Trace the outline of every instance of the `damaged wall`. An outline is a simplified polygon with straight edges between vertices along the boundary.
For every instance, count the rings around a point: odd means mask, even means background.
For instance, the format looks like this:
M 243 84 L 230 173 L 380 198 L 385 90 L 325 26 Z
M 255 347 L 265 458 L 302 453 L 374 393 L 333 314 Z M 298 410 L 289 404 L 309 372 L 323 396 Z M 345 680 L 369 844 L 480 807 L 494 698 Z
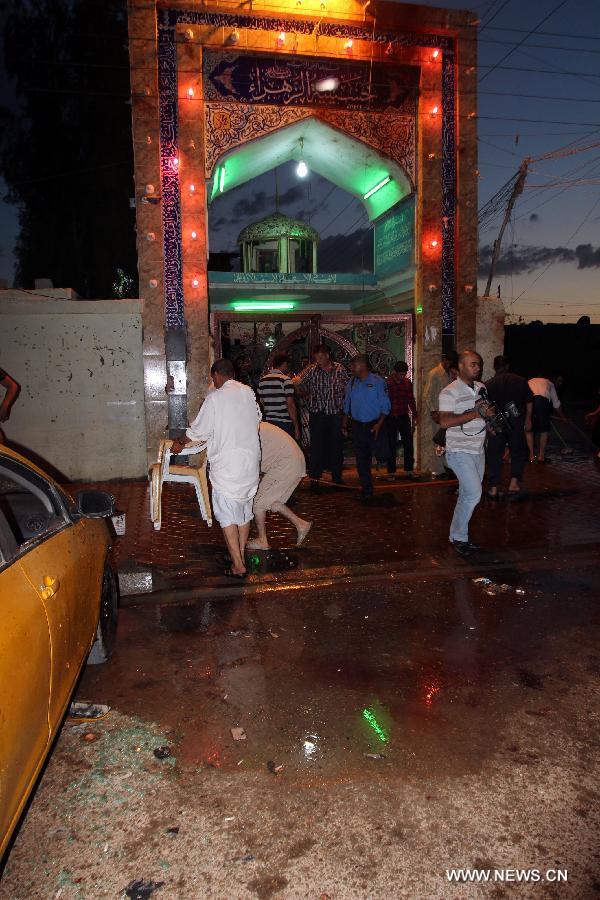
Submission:
M 0 366 L 20 383 L 21 391 L 8 422 L 3 427 L 7 442 L 25 454 L 31 451 L 70 479 L 99 480 L 142 476 L 146 474 L 146 451 L 142 343 L 142 302 L 138 300 L 80 301 L 45 299 L 5 299 L 0 296 Z

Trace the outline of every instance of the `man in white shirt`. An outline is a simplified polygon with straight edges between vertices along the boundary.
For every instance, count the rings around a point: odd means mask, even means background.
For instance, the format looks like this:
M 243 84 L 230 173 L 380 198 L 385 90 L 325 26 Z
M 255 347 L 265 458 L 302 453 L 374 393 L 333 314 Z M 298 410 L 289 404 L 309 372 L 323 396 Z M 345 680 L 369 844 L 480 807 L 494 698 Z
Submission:
M 261 415 L 252 389 L 234 380 L 235 371 L 231 361 L 222 359 L 215 362 L 210 370 L 215 389 L 208 393 L 196 418 L 187 429 L 185 439 L 174 442 L 171 451 L 175 455 L 189 442 L 206 442 L 212 493 L 213 512 L 222 529 L 232 562 L 225 574 L 237 578 L 244 578 L 247 573 L 244 555 L 252 518 L 252 506 L 259 482 L 260 460 L 259 426 Z
M 482 406 L 478 393 L 485 386 L 476 380 L 481 371 L 481 357 L 473 351 L 465 350 L 460 354 L 458 364 L 459 377 L 440 392 L 439 399 L 440 426 L 446 429 L 446 457 L 448 466 L 453 470 L 459 480 L 459 494 L 450 528 L 450 541 L 458 553 L 464 556 L 479 548 L 469 540 L 468 527 L 473 512 L 480 500 L 485 466 L 484 446 L 486 434 L 486 425 L 482 415 L 488 415 L 492 412 L 486 405 Z
M 539 450 L 537 461 L 541 463 L 546 463 L 545 454 L 550 432 L 552 410 L 564 420 L 567 420 L 556 391 L 556 386 L 562 385 L 562 376 L 558 375 L 552 381 L 546 378 L 540 377 L 530 379 L 528 383 L 533 395 L 533 429 L 525 433 L 529 451 L 529 460 L 532 464 L 536 459 L 534 449 L 535 434 L 539 434 Z

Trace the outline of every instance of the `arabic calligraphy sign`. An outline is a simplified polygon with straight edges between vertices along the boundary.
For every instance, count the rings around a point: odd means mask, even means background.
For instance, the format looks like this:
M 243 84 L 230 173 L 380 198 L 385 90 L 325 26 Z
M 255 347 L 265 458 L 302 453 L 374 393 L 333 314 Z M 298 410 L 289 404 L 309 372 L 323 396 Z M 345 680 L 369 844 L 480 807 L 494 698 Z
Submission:
M 411 195 L 375 223 L 375 269 L 378 279 L 384 278 L 396 273 L 414 264 L 414 236 L 415 206 L 414 195 Z
M 418 89 L 419 69 L 413 66 L 375 64 L 371 67 L 368 61 L 351 61 L 289 56 L 277 58 L 248 53 L 207 51 L 204 56 L 203 67 L 205 100 L 225 99 L 242 103 L 294 106 L 342 107 L 347 110 L 368 108 L 372 110 L 392 108 L 408 115 L 415 115 Z

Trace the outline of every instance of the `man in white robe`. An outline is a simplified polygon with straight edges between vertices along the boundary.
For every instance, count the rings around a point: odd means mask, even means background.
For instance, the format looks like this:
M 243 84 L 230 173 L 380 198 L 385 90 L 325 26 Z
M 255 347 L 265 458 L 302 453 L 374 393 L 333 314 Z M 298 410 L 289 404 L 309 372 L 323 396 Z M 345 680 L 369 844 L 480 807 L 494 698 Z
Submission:
M 206 442 L 212 493 L 213 512 L 222 529 L 232 562 L 225 574 L 241 579 L 247 574 L 244 554 L 253 515 L 252 508 L 259 481 L 261 452 L 258 431 L 261 415 L 252 389 L 234 380 L 235 374 L 232 362 L 223 359 L 215 362 L 210 370 L 215 389 L 209 391 L 198 414 L 186 431 L 186 439 L 174 442 L 171 452 L 176 454 L 189 442 Z

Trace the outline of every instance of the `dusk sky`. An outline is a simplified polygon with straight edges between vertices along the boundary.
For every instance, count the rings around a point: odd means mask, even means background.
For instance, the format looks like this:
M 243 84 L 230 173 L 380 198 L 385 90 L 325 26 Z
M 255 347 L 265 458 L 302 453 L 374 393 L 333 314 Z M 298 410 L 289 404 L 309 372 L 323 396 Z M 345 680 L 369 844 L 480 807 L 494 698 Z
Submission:
M 493 294 L 499 283 L 508 313 L 528 320 L 573 321 L 585 313 L 600 323 L 600 293 L 597 288 L 600 271 L 600 4 L 595 0 L 489 0 L 470 5 L 479 19 L 479 132 L 480 208 L 515 173 L 524 156 L 537 157 L 571 144 L 573 148 L 597 144 L 586 152 L 532 164 L 531 173 L 504 238 L 503 250 L 510 253 L 494 279 Z M 368 223 L 361 203 L 314 174 L 300 183 L 291 164 L 279 170 L 279 186 L 284 213 L 310 220 L 324 239 L 340 234 L 348 239 Z M 220 198 L 211 211 L 211 250 L 235 250 L 236 235 L 244 225 L 274 209 L 274 177 L 271 173 Z M 11 255 L 17 228 L 15 207 L 0 204 L 1 245 L 0 276 L 12 282 L 14 261 Z M 500 215 L 480 234 L 480 248 L 494 242 L 500 223 Z M 324 244 L 319 268 L 335 272 L 335 261 Z M 466 4 L 452 0 L 444 5 L 462 9 Z M 483 248 L 482 263 L 488 259 Z

